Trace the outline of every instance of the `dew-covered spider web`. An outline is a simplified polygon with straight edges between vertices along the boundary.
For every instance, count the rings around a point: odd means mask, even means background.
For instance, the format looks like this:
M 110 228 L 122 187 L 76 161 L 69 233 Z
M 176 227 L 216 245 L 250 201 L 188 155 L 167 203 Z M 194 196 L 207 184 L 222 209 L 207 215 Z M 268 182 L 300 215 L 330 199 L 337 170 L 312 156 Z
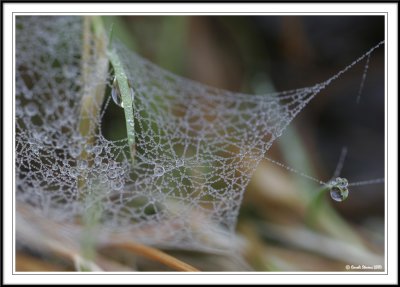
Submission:
M 221 248 L 229 247 L 229 238 L 234 236 L 234 230 L 244 192 L 255 169 L 273 143 L 290 123 L 319 92 L 353 66 L 370 55 L 381 43 L 325 82 L 309 87 L 272 94 L 254 95 L 235 93 L 210 87 L 178 76 L 164 70 L 114 41 L 113 46 L 121 59 L 134 95 L 133 114 L 135 128 L 135 147 L 130 147 L 127 139 L 115 141 L 106 139 L 101 128 L 106 110 L 115 103 L 110 99 L 114 72 L 97 54 L 84 58 L 83 21 L 80 17 L 35 17 L 16 17 L 16 109 L 16 192 L 17 206 L 29 207 L 35 214 L 59 223 L 80 226 L 95 212 L 102 239 L 121 234 L 144 244 L 190 249 Z M 101 100 L 82 101 L 87 93 L 102 96 Z M 85 66 L 95 71 L 89 77 L 84 75 Z M 90 42 L 90 49 L 95 49 L 96 43 Z M 217 244 L 217 238 L 224 238 Z

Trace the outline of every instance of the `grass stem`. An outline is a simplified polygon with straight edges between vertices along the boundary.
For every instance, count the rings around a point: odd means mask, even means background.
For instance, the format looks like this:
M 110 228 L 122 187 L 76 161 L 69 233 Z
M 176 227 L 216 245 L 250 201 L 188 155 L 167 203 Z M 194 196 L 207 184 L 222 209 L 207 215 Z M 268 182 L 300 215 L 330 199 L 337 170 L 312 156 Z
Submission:
M 125 242 L 123 243 L 118 243 L 111 247 L 117 247 L 134 253 L 159 262 L 175 270 L 180 271 L 195 272 L 200 271 L 192 266 L 176 258 L 165 253 L 160 250 L 144 245 L 136 243 L 130 242 Z

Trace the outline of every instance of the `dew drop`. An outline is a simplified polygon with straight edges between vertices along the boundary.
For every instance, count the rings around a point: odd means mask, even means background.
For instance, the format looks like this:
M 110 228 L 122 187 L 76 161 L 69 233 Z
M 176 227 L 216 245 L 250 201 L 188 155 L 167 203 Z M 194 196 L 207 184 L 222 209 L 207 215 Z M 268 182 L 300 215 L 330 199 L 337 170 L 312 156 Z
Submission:
M 86 142 L 85 141 L 84 137 L 83 137 L 79 134 L 73 134 L 71 138 L 72 138 L 73 142 L 82 143 Z
M 132 104 L 134 101 L 135 91 L 134 90 L 131 86 L 130 88 L 130 92 Z
M 30 100 L 28 99 L 32 99 L 33 95 L 32 91 L 31 91 L 27 89 L 25 89 L 24 92 L 23 96 L 25 97 L 23 98 Z
M 111 188 L 114 190 L 121 190 L 123 188 L 124 184 L 121 180 L 114 180 L 116 181 L 112 181 L 111 184 Z
M 38 109 L 36 105 L 37 104 L 35 104 L 31 102 L 27 104 L 24 109 L 25 109 L 25 113 L 29 116 L 34 116 L 38 113 Z
M 112 179 L 117 178 L 119 173 L 119 170 L 117 169 L 110 169 L 108 172 L 108 177 Z
M 58 168 L 59 167 L 55 164 L 53 164 L 52 169 L 54 171 L 56 171 Z
M 50 104 L 46 105 L 45 110 L 44 110 L 47 116 L 48 115 L 53 115 L 56 111 L 57 107 L 58 108 L 57 104 L 52 103 L 48 103 Z
M 81 148 L 77 145 L 70 145 L 68 149 L 69 150 L 69 154 L 74 158 L 75 158 L 79 156 L 81 152 Z
M 77 75 L 78 71 L 75 67 L 71 66 L 64 65 L 62 70 L 63 74 L 65 77 L 65 78 L 69 79 L 73 79 Z
M 100 165 L 102 161 L 102 158 L 100 157 L 95 157 L 94 161 L 95 165 Z
M 61 136 L 57 141 L 56 139 L 55 146 L 55 147 L 59 149 L 63 149 L 64 148 L 64 144 L 66 144 L 66 138 L 63 136 Z
M 71 177 L 76 178 L 78 176 L 79 172 L 74 168 L 73 168 L 68 171 L 70 172 L 68 172 Z
M 163 166 L 155 166 L 154 171 L 154 176 L 160 177 L 161 176 L 165 173 L 165 170 Z
M 90 195 L 93 191 L 92 185 L 93 181 L 93 179 L 91 178 L 86 178 L 85 181 L 85 185 L 89 190 Z
M 341 202 L 345 200 L 348 196 L 349 192 L 347 186 L 348 186 L 348 182 L 347 179 L 338 177 L 330 183 L 331 188 L 330 189 L 330 195 L 332 199 L 338 202 Z
M 127 121 L 129 126 L 133 128 L 134 126 L 134 121 L 132 119 L 128 119 L 128 121 Z
M 100 183 L 104 183 L 103 184 L 108 182 L 109 180 L 107 176 L 101 176 L 100 179 Z
M 85 150 L 89 153 L 91 153 L 93 150 L 93 146 L 91 144 L 87 144 L 85 147 Z
M 343 201 L 348 197 L 348 192 L 349 194 L 347 187 L 346 189 L 342 189 L 335 186 L 333 187 L 332 187 L 330 191 L 330 195 L 332 199 L 338 202 L 342 202 Z
M 41 132 L 33 132 L 32 134 L 33 138 L 37 141 L 41 141 L 43 137 L 43 133 Z
M 116 78 L 114 78 L 113 84 L 111 92 L 112 98 L 115 104 L 123 108 L 122 96 L 121 95 L 118 84 Z
M 24 115 L 24 111 L 22 109 L 18 108 L 16 108 L 15 113 L 16 117 L 23 117 Z
M 115 76 L 114 78 L 111 93 L 112 98 L 115 104 L 122 108 L 124 108 L 121 92 L 116 78 Z M 133 89 L 133 88 L 130 87 L 130 90 L 132 102 L 133 102 L 135 93 Z
M 64 167 L 60 167 L 60 172 L 63 174 L 67 173 L 67 169 Z
M 51 142 L 52 142 L 50 137 L 46 135 L 44 135 L 43 138 L 43 142 L 46 144 L 51 144 Z
M 93 149 L 93 153 L 97 155 L 99 155 L 102 151 L 102 147 L 100 146 L 94 146 Z
M 79 161 L 78 165 L 79 169 L 83 170 L 84 169 L 88 168 L 88 162 L 86 160 L 82 160 L 80 161 Z
M 184 160 L 182 159 L 177 159 L 176 162 L 176 166 L 178 167 L 182 167 L 184 164 Z
M 40 147 L 40 146 L 34 143 L 30 145 L 31 151 L 35 154 L 37 155 L 39 153 Z
M 104 172 L 108 170 L 109 168 L 109 167 L 108 163 L 102 163 L 100 166 L 100 170 Z

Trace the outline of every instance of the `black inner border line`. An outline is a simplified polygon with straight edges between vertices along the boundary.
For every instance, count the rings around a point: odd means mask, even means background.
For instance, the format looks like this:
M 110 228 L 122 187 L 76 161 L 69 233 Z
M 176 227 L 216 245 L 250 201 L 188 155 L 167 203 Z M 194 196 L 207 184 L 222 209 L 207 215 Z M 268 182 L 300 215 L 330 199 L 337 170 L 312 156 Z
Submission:
M 54 15 L 58 13 L 59 14 L 67 16 L 74 16 L 75 14 L 90 15 L 98 15 L 109 14 L 119 16 L 133 16 L 143 14 L 151 14 L 158 15 L 173 16 L 177 14 L 182 14 L 192 16 L 197 14 L 206 15 L 212 14 L 221 15 L 235 15 L 244 16 L 249 15 L 274 16 L 272 15 L 281 16 L 285 16 L 286 14 L 290 14 L 302 16 L 310 16 L 307 14 L 313 14 L 325 16 L 339 16 L 344 14 L 348 14 L 354 16 L 374 15 L 379 16 L 384 16 L 382 15 L 375 15 L 380 13 L 383 14 L 387 14 L 388 12 L 338 12 L 305 12 L 301 14 L 300 12 L 171 12 L 168 14 L 161 12 L 105 12 L 100 12 L 12 12 L 12 14 L 25 14 L 34 16 L 35 15 L 39 16 L 46 14 Z
M 349 276 L 360 275 L 362 276 L 371 275 L 375 276 L 380 275 L 388 275 L 388 205 L 389 196 L 388 187 L 388 161 L 386 157 L 385 187 L 386 185 L 386 201 L 385 205 L 386 213 L 385 223 L 386 229 L 386 252 L 385 256 L 386 258 L 385 273 L 370 273 L 358 272 L 355 274 L 344 271 L 339 274 L 322 274 L 316 273 L 306 274 L 290 273 L 282 272 L 282 274 L 263 272 L 262 274 L 256 273 L 244 273 L 242 274 L 226 272 L 217 274 L 208 272 L 190 273 L 173 273 L 167 272 L 163 273 L 151 272 L 120 273 L 106 272 L 100 274 L 96 273 L 65 272 L 61 273 L 36 273 L 14 272 L 15 267 L 14 258 L 15 254 L 14 225 L 15 220 L 14 195 L 15 181 L 14 183 L 15 165 L 12 180 L 12 204 L 13 208 L 12 221 L 12 251 L 14 256 L 12 258 L 12 275 L 179 275 L 254 275 L 314 275 L 351 275 Z M 248 12 L 243 13 L 238 12 L 230 14 L 223 14 L 223 12 L 197 12 L 188 16 L 203 15 L 197 13 L 204 13 L 204 15 L 213 14 L 220 15 L 233 16 L 260 15 L 271 16 L 274 14 L 283 13 L 275 16 L 286 16 L 283 14 L 295 14 L 301 16 L 313 16 L 307 14 L 314 14 L 326 16 L 339 16 L 342 14 L 347 14 L 355 16 L 369 15 L 384 16 L 386 21 L 385 41 L 386 51 L 386 57 L 388 60 L 388 35 L 389 29 L 388 16 L 388 12 L 368 12 L 364 13 L 344 12 L 328 12 L 332 14 L 338 13 L 338 15 L 325 15 L 324 12 L 307 12 L 303 14 L 296 12 L 276 12 L 272 13 Z M 56 14 L 66 15 L 64 14 L 71 14 L 70 16 L 82 14 L 84 15 L 101 14 L 118 14 L 119 12 L 37 12 L 12 12 L 12 63 L 12 72 L 13 78 L 11 92 L 12 90 L 12 108 L 14 105 L 14 86 L 15 82 L 14 59 L 14 43 L 15 39 L 14 34 L 15 14 L 20 14 L 35 15 L 39 16 L 43 14 L 51 14 L 57 16 Z M 385 77 L 386 87 L 386 93 L 385 97 L 386 105 L 386 151 L 388 151 L 388 125 L 389 121 L 388 96 L 388 66 L 385 62 L 386 66 L 386 73 Z M 172 12 L 168 14 L 162 13 L 157 15 L 173 16 L 176 14 L 189 14 L 194 12 Z M 121 13 L 122 14 L 130 15 L 151 14 L 158 14 L 153 12 L 141 12 L 129 14 Z M 15 163 L 14 154 L 16 145 L 12 145 L 12 162 Z M 11 120 L 13 140 L 15 137 L 15 126 Z M 380 13 L 385 15 L 375 15 Z

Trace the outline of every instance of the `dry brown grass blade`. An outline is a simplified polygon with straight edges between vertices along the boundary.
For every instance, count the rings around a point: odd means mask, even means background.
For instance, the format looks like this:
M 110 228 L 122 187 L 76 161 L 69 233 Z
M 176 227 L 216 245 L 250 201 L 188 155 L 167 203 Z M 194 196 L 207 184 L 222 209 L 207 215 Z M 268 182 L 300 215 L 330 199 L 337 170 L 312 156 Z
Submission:
M 81 103 L 81 119 L 79 125 L 79 131 L 81 135 L 88 138 L 88 143 L 92 144 L 94 140 L 94 136 L 93 134 L 98 124 L 94 119 L 98 116 L 105 94 L 106 87 L 105 83 L 93 85 L 93 84 L 100 80 L 106 80 L 108 71 L 107 40 L 103 30 L 99 29 L 96 30 L 96 25 L 91 25 L 95 18 L 88 16 L 84 17 L 84 18 L 82 57 L 82 69 L 83 93 Z M 91 66 L 90 61 L 91 57 L 96 58 L 96 64 Z M 95 42 L 91 50 L 91 42 Z M 93 32 L 91 28 L 93 26 Z
M 169 267 L 178 271 L 195 272 L 201 271 L 192 266 L 182 261 L 159 250 L 152 247 L 136 243 L 130 242 L 124 242 L 122 243 L 118 243 L 106 246 L 108 247 L 119 248 L 132 252 L 136 254 L 159 262 L 164 264 Z
M 79 242 L 75 239 L 80 238 L 81 226 L 63 224 L 59 224 L 39 215 L 35 214 L 30 207 L 23 204 L 18 204 L 17 208 L 18 212 L 18 234 L 20 238 L 28 241 L 30 246 L 36 246 L 38 250 L 50 250 L 58 256 L 74 262 L 81 257 L 79 251 Z M 143 245 L 132 241 L 128 242 L 124 241 L 120 238 L 118 242 L 102 243 L 103 247 L 119 248 L 147 258 L 161 263 L 175 270 L 194 272 L 199 270 L 188 264 L 155 248 Z
M 66 266 L 57 263 L 51 262 L 47 262 L 39 258 L 30 255 L 23 252 L 17 251 L 15 257 L 16 261 L 15 262 L 15 268 L 17 272 L 44 272 L 69 271 L 73 271 Z

